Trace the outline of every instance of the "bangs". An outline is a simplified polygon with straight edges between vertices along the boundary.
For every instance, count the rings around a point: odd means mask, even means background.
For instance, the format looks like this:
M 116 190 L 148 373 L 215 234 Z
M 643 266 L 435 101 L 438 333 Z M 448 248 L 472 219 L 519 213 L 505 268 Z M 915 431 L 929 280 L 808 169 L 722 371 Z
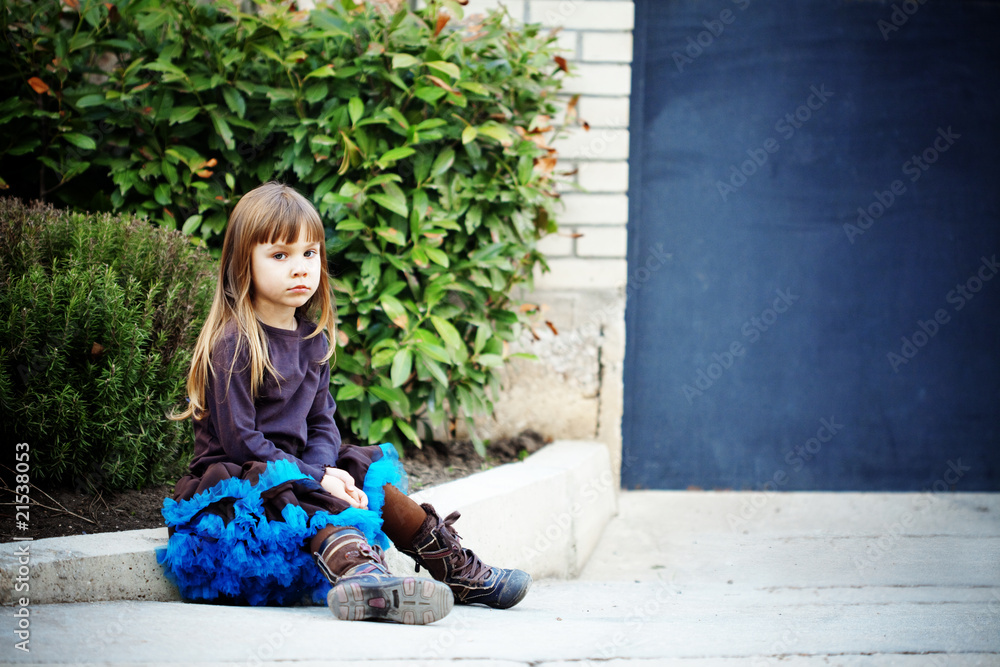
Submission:
M 324 244 L 325 238 L 325 230 L 316 210 L 305 198 L 290 188 L 283 188 L 281 192 L 276 192 L 267 206 L 262 208 L 258 224 L 253 225 L 252 243 L 291 243 L 296 241 L 304 230 L 307 242 Z

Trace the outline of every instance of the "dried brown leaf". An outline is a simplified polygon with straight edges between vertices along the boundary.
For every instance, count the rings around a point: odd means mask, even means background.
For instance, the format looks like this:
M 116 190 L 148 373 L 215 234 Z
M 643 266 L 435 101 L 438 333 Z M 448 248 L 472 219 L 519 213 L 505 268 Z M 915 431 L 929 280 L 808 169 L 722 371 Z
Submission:
M 44 81 L 37 77 L 32 77 L 27 80 L 29 85 L 37 94 L 43 94 L 49 91 L 49 87 Z
M 453 94 L 457 94 L 457 91 L 452 87 L 441 79 L 433 75 L 425 75 L 433 84 Z
M 433 35 L 435 37 L 437 37 L 445 26 L 449 21 L 451 17 L 446 13 L 440 12 L 437 17 L 435 29 Z

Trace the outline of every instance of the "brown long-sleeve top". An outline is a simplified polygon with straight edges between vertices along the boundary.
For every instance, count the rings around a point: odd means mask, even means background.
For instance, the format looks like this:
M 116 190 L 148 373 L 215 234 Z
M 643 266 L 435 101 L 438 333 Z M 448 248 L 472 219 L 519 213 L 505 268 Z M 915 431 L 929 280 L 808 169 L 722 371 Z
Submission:
M 215 373 L 210 375 L 206 388 L 206 405 L 209 411 L 208 417 L 194 421 L 195 451 L 191 464 L 191 473 L 200 477 L 210 464 L 220 461 L 227 461 L 241 465 L 249 461 L 268 462 L 283 458 L 295 463 L 301 471 L 319 481 L 325 473 L 325 466 L 335 466 L 341 445 L 341 436 L 334 421 L 335 403 L 329 389 L 330 367 L 328 362 L 317 363 L 328 351 L 328 342 L 324 334 L 304 340 L 316 327 L 316 323 L 300 320 L 295 331 L 280 329 L 260 322 L 267 336 L 270 361 L 283 378 L 279 381 L 265 369 L 265 380 L 255 401 L 251 401 L 249 357 L 245 343 L 234 365 L 227 393 L 226 387 L 235 346 L 235 326 L 231 324 L 213 352 L 212 363 Z

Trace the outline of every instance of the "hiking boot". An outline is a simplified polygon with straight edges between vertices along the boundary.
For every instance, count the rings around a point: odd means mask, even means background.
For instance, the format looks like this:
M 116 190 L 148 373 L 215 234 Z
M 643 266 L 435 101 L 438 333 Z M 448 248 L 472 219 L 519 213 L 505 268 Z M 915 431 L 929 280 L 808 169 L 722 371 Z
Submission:
M 454 512 L 442 520 L 430 504 L 422 504 L 427 516 L 424 523 L 413 538 L 410 548 L 398 548 L 401 552 L 413 558 L 417 564 L 417 572 L 422 565 L 434 578 L 450 586 L 457 604 L 483 604 L 498 609 L 506 609 L 514 606 L 524 598 L 533 579 L 526 572 L 516 569 L 505 569 L 486 565 L 470 549 L 462 547 L 452 524 L 460 517 L 460 512 Z
M 369 544 L 361 532 L 353 528 L 345 528 L 333 533 L 324 540 L 318 553 L 313 556 L 324 575 L 333 585 L 327 596 L 327 603 L 333 614 L 341 620 L 371 620 L 420 625 L 435 622 L 448 614 L 453 607 L 454 599 L 448 586 L 430 579 L 393 576 L 389 571 L 380 548 Z

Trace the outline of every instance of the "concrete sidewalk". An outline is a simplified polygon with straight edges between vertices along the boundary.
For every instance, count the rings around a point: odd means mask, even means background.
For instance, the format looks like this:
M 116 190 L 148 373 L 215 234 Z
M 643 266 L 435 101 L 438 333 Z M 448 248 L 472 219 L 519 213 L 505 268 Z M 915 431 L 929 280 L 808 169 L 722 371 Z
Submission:
M 240 608 L 165 602 L 111 602 L 31 606 L 31 653 L 13 650 L 16 619 L 5 609 L 0 622 L 3 660 L 15 663 L 184 664 L 364 664 L 381 666 L 460 664 L 464 667 L 607 665 L 789 665 L 793 666 L 846 665 L 1000 665 L 1000 494 L 735 493 L 731 492 L 626 492 L 620 496 L 620 515 L 611 521 L 578 580 L 538 582 L 520 606 L 506 611 L 461 606 L 440 623 L 421 627 L 336 622 L 325 608 Z

